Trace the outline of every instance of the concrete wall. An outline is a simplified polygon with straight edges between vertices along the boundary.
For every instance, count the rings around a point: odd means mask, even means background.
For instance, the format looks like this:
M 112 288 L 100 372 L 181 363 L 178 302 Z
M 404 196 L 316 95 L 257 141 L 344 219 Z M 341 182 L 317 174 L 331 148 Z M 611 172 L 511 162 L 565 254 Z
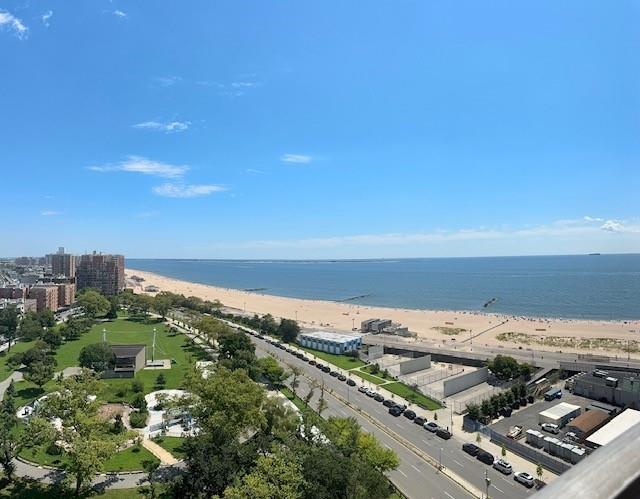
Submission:
M 429 369 L 431 366 L 431 355 L 426 355 L 424 356 L 405 361 L 399 364 L 400 374 L 401 375 L 412 373 L 420 370 Z
M 382 357 L 384 353 L 384 347 L 381 345 L 370 345 L 369 344 L 367 357 L 369 361 L 377 359 Z
M 488 377 L 488 369 L 486 366 L 475 371 L 464 374 L 448 379 L 443 382 L 443 393 L 444 397 L 452 395 L 487 381 Z

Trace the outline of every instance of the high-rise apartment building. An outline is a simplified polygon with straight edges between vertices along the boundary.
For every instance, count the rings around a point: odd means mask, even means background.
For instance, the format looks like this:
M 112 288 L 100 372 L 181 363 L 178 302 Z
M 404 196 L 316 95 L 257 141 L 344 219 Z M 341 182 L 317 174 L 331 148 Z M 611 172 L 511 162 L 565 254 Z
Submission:
M 47 309 L 55 311 L 60 307 L 58 306 L 59 300 L 59 293 L 57 285 L 52 285 L 42 284 L 33 286 L 29 290 L 29 298 L 36 300 L 37 307 L 37 311 L 40 312 Z
M 73 278 L 76 274 L 76 259 L 74 255 L 62 253 L 51 254 L 52 275 L 55 276 L 64 275 L 62 276 Z
M 123 255 L 94 254 L 88 254 L 80 256 L 79 262 L 76 273 L 77 287 L 79 291 L 88 288 L 94 288 L 106 295 L 114 295 L 124 290 L 125 285 L 124 270 L 125 261 Z
M 62 283 L 60 284 L 56 284 L 58 291 L 58 307 L 60 308 L 69 306 L 73 304 L 75 300 L 75 293 L 76 285 L 72 283 Z

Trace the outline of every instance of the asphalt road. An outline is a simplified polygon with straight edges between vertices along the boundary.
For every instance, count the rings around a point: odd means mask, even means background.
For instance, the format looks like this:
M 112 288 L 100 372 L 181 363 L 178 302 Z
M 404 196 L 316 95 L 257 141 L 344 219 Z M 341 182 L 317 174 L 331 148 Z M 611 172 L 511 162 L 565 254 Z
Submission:
M 394 433 L 408 440 L 421 451 L 429 455 L 437 462 L 441 458 L 442 465 L 461 477 L 481 491 L 485 492 L 485 471 L 491 480 L 489 495 L 495 499 L 513 499 L 526 497 L 534 493 L 513 480 L 513 475 L 506 476 L 463 452 L 461 447 L 466 438 L 458 438 L 455 431 L 452 439 L 446 441 L 425 430 L 402 416 L 396 418 L 388 414 L 388 409 L 371 398 L 358 392 L 356 387 L 351 387 L 312 366 L 256 337 L 252 337 L 258 351 L 269 353 L 287 364 L 301 367 L 309 378 L 314 379 L 341 398 L 348 401 L 364 412 L 378 424 L 373 424 L 348 405 L 330 395 L 324 396 L 330 407 L 325 414 L 355 417 L 366 431 L 373 433 L 383 444 L 397 452 L 401 460 L 401 466 L 392 474 L 393 480 L 406 495 L 413 498 L 436 497 L 449 498 L 469 497 L 469 494 L 447 477 L 441 474 L 430 464 L 396 438 Z M 297 390 L 302 394 L 307 394 L 308 388 L 302 386 Z M 388 431 L 383 431 L 377 425 L 383 426 Z

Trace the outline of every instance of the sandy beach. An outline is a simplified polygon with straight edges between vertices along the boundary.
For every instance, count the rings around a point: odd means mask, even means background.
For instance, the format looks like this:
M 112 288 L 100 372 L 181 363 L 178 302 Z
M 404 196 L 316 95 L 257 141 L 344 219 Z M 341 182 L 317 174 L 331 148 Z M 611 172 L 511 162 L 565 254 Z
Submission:
M 410 331 L 416 332 L 420 340 L 459 344 L 473 335 L 483 333 L 472 342 L 489 346 L 518 346 L 522 343 L 497 340 L 500 333 L 515 333 L 545 337 L 564 337 L 572 339 L 585 339 L 604 338 L 620 340 L 621 348 L 572 348 L 564 346 L 560 348 L 532 343 L 525 347 L 543 351 L 568 351 L 614 355 L 625 352 L 627 340 L 640 341 L 640 321 L 600 321 L 561 319 L 542 319 L 465 311 L 416 310 L 366 306 L 352 304 L 274 296 L 183 281 L 133 269 L 126 269 L 127 287 L 133 287 L 132 275 L 142 277 L 145 281 L 134 290 L 142 293 L 142 288 L 151 285 L 156 286 L 161 291 L 168 291 L 209 300 L 218 300 L 227 307 L 258 314 L 270 313 L 277 318 L 297 319 L 302 326 L 350 331 L 364 320 L 371 318 L 386 318 L 408 327 Z M 439 327 L 465 329 L 457 335 L 452 336 L 441 333 Z M 632 352 L 633 358 L 640 356 Z

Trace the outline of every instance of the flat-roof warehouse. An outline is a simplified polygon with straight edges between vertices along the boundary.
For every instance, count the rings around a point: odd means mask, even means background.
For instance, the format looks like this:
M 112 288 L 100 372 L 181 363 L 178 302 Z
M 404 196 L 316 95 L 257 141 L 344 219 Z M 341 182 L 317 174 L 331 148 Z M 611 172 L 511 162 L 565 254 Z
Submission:
M 595 447 L 599 447 L 607 444 L 631 428 L 640 423 L 640 411 L 632 409 L 627 409 L 611 421 L 587 438 L 585 441 Z
M 539 413 L 539 423 L 550 423 L 558 425 L 559 427 L 563 427 L 569 420 L 580 415 L 581 410 L 580 406 L 575 405 L 564 402 L 561 402 L 550 408 Z

